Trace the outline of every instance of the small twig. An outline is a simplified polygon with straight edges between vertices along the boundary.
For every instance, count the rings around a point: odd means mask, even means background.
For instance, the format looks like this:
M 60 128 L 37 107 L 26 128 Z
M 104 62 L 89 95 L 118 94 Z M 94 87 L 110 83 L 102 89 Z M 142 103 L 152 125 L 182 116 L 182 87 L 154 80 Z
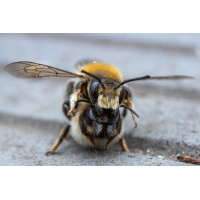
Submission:
M 177 159 L 182 162 L 194 164 L 200 165 L 200 160 L 197 160 L 189 157 L 183 156 L 177 156 Z

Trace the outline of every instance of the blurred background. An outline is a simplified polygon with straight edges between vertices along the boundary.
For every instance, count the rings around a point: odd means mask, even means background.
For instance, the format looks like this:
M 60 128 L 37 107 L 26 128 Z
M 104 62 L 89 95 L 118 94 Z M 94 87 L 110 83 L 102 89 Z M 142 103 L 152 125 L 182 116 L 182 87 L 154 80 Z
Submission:
M 124 78 L 130 78 L 147 75 L 155 76 L 164 75 L 186 75 L 196 77 L 195 81 L 188 80 L 180 81 L 151 81 L 132 83 L 135 94 L 146 95 L 160 95 L 166 92 L 166 98 L 175 97 L 178 95 L 187 99 L 198 100 L 200 87 L 200 34 L 0 34 L 0 102 L 0 112 L 20 115 L 53 119 L 64 120 L 60 107 L 62 102 L 66 79 L 62 78 L 47 78 L 39 80 L 30 79 L 22 80 L 14 78 L 5 73 L 3 69 L 7 64 L 18 61 L 29 61 L 36 62 L 71 71 L 74 71 L 74 66 L 79 60 L 87 58 L 101 60 L 117 67 L 123 74 Z
M 66 82 L 66 78 L 19 79 L 14 78 L 4 72 L 4 67 L 10 63 L 20 61 L 28 61 L 37 62 L 73 72 L 75 64 L 82 59 L 97 59 L 115 66 L 122 72 L 124 78 L 132 78 L 147 75 L 154 76 L 181 75 L 194 76 L 196 80 L 166 81 L 147 81 L 133 82 L 129 84 L 133 91 L 133 95 L 136 112 L 142 117 L 138 120 L 138 128 L 134 133 L 134 137 L 148 138 L 173 139 L 183 140 L 194 145 L 198 145 L 200 125 L 200 112 L 199 108 L 200 90 L 200 34 L 0 34 L 0 127 L 7 127 L 0 129 L 0 136 L 6 149 L 5 141 L 10 133 L 10 138 L 13 131 L 9 129 L 14 121 L 20 117 L 24 117 L 20 122 L 22 131 L 28 119 L 34 119 L 53 122 L 66 123 L 66 119 L 61 110 Z M 44 149 L 40 150 L 38 154 L 45 152 L 55 140 L 53 137 L 49 143 L 43 143 Z M 128 132 L 133 132 L 133 123 L 129 121 L 126 127 L 130 127 Z M 54 131 L 46 130 L 58 135 L 60 131 Z M 137 151 L 146 151 L 146 146 L 141 150 L 139 146 Z M 36 128 L 44 131 L 39 124 Z M 195 149 L 194 155 L 198 157 L 199 155 Z M 40 141 L 39 137 L 34 140 Z M 164 155 L 164 151 L 159 153 Z M 8 153 L 9 149 L 4 151 Z M 178 150 L 172 153 L 178 153 Z M 13 149 L 15 145 L 13 142 Z

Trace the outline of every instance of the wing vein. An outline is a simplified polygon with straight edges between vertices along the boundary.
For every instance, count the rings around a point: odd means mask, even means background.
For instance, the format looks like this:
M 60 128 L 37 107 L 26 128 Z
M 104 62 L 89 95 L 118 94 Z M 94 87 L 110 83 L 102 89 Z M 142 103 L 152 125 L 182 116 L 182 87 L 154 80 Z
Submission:
M 81 78 L 84 76 L 70 72 L 60 69 L 52 67 L 47 65 L 36 63 L 25 61 L 21 61 L 19 62 L 15 62 L 8 65 L 4 68 L 5 71 L 11 75 L 18 78 L 24 78 L 49 77 L 60 77 L 77 78 Z

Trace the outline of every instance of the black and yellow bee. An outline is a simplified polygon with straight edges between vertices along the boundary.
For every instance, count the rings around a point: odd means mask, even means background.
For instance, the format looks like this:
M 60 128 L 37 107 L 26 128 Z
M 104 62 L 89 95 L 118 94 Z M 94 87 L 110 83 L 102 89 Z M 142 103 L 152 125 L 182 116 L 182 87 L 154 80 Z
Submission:
M 119 141 L 123 151 L 129 151 L 124 138 L 124 132 L 123 121 L 126 115 L 127 108 L 131 113 L 136 128 L 137 126 L 135 116 L 140 117 L 135 111 L 131 98 L 131 93 L 129 89 L 125 84 L 132 81 L 155 79 L 173 79 L 192 78 L 187 76 L 176 76 L 154 77 L 147 76 L 130 79 L 124 81 L 121 74 L 118 69 L 108 64 L 96 61 L 89 60 L 85 60 L 78 63 L 76 67 L 76 73 L 73 73 L 46 65 L 30 62 L 24 62 L 26 61 L 11 63 L 5 67 L 5 71 L 11 75 L 18 78 L 30 78 L 53 77 L 63 77 L 74 78 L 74 80 L 68 82 L 65 94 L 66 98 L 62 106 L 63 111 L 65 115 L 69 120 L 69 125 L 63 128 L 58 139 L 52 147 L 45 155 L 53 154 L 65 138 L 66 140 L 70 134 L 76 142 L 84 146 L 92 146 L 95 153 L 97 147 L 101 148 L 103 147 L 106 152 L 109 145 L 114 142 Z M 118 111 L 120 107 L 123 107 L 123 112 Z

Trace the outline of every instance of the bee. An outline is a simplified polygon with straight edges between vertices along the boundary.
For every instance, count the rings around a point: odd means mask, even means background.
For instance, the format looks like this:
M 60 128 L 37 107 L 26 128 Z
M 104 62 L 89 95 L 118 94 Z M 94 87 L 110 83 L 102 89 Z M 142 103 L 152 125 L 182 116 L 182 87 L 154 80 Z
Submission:
M 132 100 L 132 95 L 130 90 L 126 83 L 133 81 L 160 79 L 172 79 L 193 78 L 186 76 L 173 76 L 151 77 L 148 75 L 141 77 L 123 80 L 122 75 L 116 67 L 99 61 L 89 60 L 84 60 L 77 63 L 76 68 L 76 73 L 72 73 L 67 71 L 42 64 L 24 61 L 11 63 L 5 67 L 5 71 L 11 75 L 18 78 L 31 78 L 54 77 L 60 77 L 75 78 L 68 82 L 65 93 L 65 99 L 62 105 L 63 112 L 69 121 L 69 125 L 65 126 L 61 131 L 60 136 L 52 147 L 45 155 L 53 154 L 63 141 L 64 139 L 68 139 L 69 135 L 80 145 L 92 147 L 95 153 L 97 148 L 103 148 L 105 152 L 112 143 L 119 141 L 123 152 L 124 151 L 129 152 L 124 136 L 124 129 L 123 125 L 124 119 L 128 110 L 131 112 L 133 121 L 136 128 L 137 126 L 135 116 L 139 118 L 139 116 L 136 112 Z M 121 107 L 124 108 L 122 112 L 118 111 Z

